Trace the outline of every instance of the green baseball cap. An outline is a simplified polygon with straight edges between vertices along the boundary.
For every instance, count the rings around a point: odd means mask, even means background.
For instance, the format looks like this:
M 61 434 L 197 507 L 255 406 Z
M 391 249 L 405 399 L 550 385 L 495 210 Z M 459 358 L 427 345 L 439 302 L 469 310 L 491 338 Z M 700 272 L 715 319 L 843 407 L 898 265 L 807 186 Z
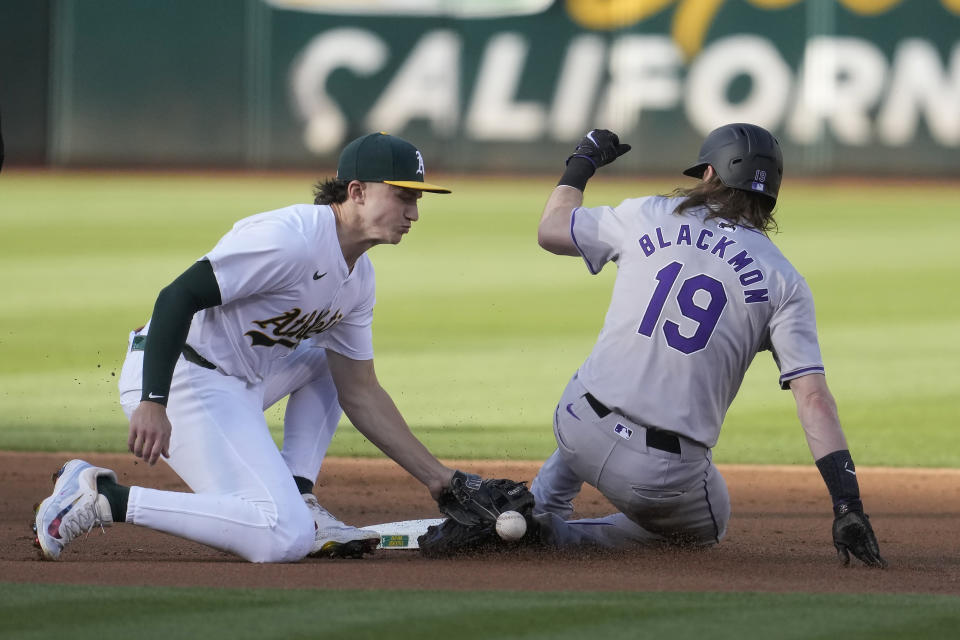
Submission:
M 337 179 L 346 181 L 357 180 L 368 182 L 380 182 L 400 187 L 436 193 L 451 193 L 450 189 L 424 182 L 424 165 L 421 153 L 415 146 L 405 140 L 379 131 L 351 141 L 343 150 L 338 161 Z

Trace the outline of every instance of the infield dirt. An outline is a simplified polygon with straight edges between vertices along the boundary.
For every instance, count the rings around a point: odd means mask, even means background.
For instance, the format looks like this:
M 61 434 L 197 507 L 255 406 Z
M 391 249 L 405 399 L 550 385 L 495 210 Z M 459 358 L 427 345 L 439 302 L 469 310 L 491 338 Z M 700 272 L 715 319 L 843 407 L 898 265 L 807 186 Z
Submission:
M 830 539 L 830 502 L 815 465 L 792 467 L 718 465 L 729 485 L 733 512 L 726 540 L 706 551 L 660 550 L 568 553 L 522 550 L 444 560 L 426 560 L 413 551 L 380 551 L 362 560 L 307 560 L 291 565 L 255 565 L 201 545 L 124 523 L 93 532 L 67 547 L 60 562 L 40 561 L 30 529 L 33 505 L 51 492 L 51 474 L 75 454 L 0 452 L 0 580 L 7 582 L 70 583 L 121 585 L 365 589 L 732 591 L 882 593 L 931 593 L 960 595 L 960 470 L 858 468 L 863 499 L 890 568 L 874 571 L 856 563 L 846 569 L 838 564 Z M 392 462 L 382 459 L 333 459 L 326 459 L 316 491 L 321 503 L 345 522 L 359 526 L 439 515 L 429 493 Z M 172 490 L 187 489 L 163 462 L 151 468 L 124 454 L 82 454 L 89 462 L 114 469 L 122 483 Z M 447 461 L 451 465 L 487 476 L 532 480 L 539 465 L 535 462 Z M 580 518 L 604 515 L 613 508 L 588 485 L 575 504 Z

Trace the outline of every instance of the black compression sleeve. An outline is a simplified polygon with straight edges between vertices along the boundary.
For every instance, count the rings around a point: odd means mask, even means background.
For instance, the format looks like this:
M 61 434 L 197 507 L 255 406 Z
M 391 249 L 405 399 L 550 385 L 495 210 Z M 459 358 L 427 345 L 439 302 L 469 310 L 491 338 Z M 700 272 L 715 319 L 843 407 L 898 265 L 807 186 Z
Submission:
M 568 159 L 565 171 L 558 182 L 558 186 L 563 185 L 570 186 L 578 189 L 584 192 L 588 179 L 592 177 L 596 170 L 596 165 L 587 156 L 575 155 Z
M 144 353 L 142 401 L 152 401 L 166 406 L 174 367 L 186 341 L 192 319 L 197 311 L 221 304 L 221 293 L 211 265 L 206 259 L 197 262 L 161 291 L 156 301 L 151 320 Z
M 835 515 L 839 516 L 849 511 L 863 511 L 858 483 L 853 462 L 849 450 L 839 450 L 827 455 L 815 462 L 826 484 L 833 501 Z

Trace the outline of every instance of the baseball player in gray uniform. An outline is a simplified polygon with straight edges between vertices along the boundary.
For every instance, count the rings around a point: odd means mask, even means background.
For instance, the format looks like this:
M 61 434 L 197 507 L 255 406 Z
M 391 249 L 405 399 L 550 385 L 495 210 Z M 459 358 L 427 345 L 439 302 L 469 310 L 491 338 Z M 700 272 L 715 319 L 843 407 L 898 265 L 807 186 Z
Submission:
M 425 182 L 423 156 L 410 142 L 377 132 L 350 142 L 340 155 L 337 178 L 317 185 L 315 205 L 296 205 L 242 219 L 211 250 L 159 294 L 149 325 L 132 333 L 119 383 L 122 406 L 130 421 L 128 449 L 152 465 L 162 456 L 194 493 L 173 492 L 119 485 L 114 473 L 81 460 L 70 460 L 59 472 L 53 494 L 38 507 L 35 522 L 37 542 L 46 558 L 57 559 L 65 545 L 94 526 L 125 521 L 197 541 L 256 562 L 294 562 L 308 555 L 361 557 L 379 544 L 379 533 L 347 526 L 322 509 L 311 488 L 343 410 L 361 433 L 439 497 L 450 486 L 455 471 L 440 463 L 413 435 L 390 397 L 379 384 L 374 370 L 371 325 L 374 302 L 374 272 L 366 251 L 377 244 L 398 244 L 418 218 L 418 200 L 423 192 L 450 193 L 447 189 Z M 285 396 L 289 396 L 284 423 L 283 452 L 274 445 L 262 411 Z
M 696 163 L 683 173 L 701 179 L 697 185 L 671 194 L 626 200 L 617 207 L 582 208 L 583 191 L 593 172 L 631 149 L 608 130 L 592 130 L 567 160 L 566 171 L 547 202 L 539 226 L 539 244 L 557 255 L 580 256 L 591 274 L 597 274 L 608 261 L 617 264 L 617 275 L 608 312 L 595 347 L 567 385 L 553 416 L 557 450 L 543 465 L 532 484 L 541 538 L 558 545 L 592 544 L 607 547 L 660 544 L 712 545 L 724 538 L 731 510 L 726 483 L 710 459 L 725 416 L 756 353 L 769 349 L 780 369 L 779 386 L 793 392 L 802 429 L 834 503 L 834 545 L 845 564 L 851 552 L 868 566 L 884 566 L 872 528 L 863 511 L 855 469 L 826 380 L 817 337 L 813 299 L 807 283 L 768 237 L 782 176 L 782 154 L 776 138 L 759 126 L 739 123 L 719 127 L 706 137 Z M 583 481 L 594 485 L 620 512 L 600 519 L 566 521 Z

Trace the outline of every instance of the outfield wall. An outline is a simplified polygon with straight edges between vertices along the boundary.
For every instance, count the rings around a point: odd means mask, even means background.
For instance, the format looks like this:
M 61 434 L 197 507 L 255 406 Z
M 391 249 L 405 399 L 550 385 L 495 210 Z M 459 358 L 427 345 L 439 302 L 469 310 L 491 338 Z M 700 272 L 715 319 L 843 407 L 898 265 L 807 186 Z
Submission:
M 638 149 L 610 170 L 664 172 L 689 163 L 703 135 L 719 123 L 752 121 L 774 130 L 784 146 L 790 172 L 813 174 L 897 174 L 955 176 L 960 174 L 960 0 L 454 0 L 166 0 L 6 0 L 0 8 L 0 98 L 9 164 L 282 167 L 330 167 L 342 143 L 369 130 L 385 130 L 410 138 L 423 148 L 429 166 L 451 170 L 552 171 L 585 130 L 598 125 L 616 130 Z

